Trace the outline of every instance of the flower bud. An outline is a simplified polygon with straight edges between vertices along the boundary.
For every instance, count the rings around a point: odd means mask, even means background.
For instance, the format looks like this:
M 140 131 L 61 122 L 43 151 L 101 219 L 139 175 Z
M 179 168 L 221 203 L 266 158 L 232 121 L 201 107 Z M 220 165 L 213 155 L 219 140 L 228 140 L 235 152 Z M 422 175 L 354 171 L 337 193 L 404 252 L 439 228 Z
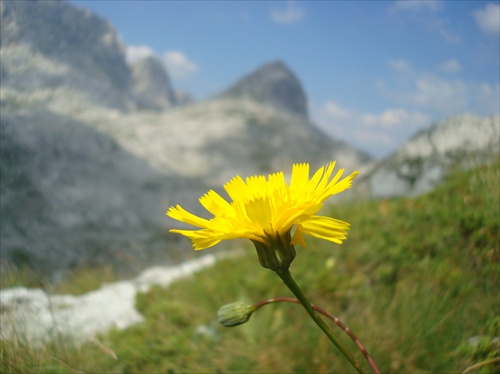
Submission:
M 235 302 L 222 306 L 218 311 L 218 319 L 221 324 L 226 327 L 230 327 L 237 326 L 243 324 L 248 321 L 251 315 L 255 311 L 252 307 L 242 302 Z
M 256 240 L 252 240 L 255 246 L 261 266 L 276 271 L 286 271 L 296 256 L 295 248 L 291 243 L 291 237 L 290 230 L 281 235 L 277 233 L 274 235 L 267 235 L 264 243 Z

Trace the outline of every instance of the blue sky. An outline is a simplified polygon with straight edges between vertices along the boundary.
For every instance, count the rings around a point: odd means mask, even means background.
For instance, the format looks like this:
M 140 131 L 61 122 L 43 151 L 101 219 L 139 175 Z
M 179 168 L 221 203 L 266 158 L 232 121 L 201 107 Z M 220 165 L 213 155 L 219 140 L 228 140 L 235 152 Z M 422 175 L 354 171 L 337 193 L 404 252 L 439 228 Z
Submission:
M 470 113 L 485 116 L 500 113 L 500 2 L 494 1 L 230 1 L 101 1 L 70 0 L 74 4 L 88 9 L 111 22 L 128 48 L 128 55 L 131 60 L 153 53 L 164 62 L 176 89 L 186 91 L 200 101 L 220 92 L 240 78 L 264 63 L 278 59 L 284 61 L 299 78 L 308 96 L 310 117 L 324 131 L 378 157 L 391 153 L 412 134 L 436 121 L 451 115 Z

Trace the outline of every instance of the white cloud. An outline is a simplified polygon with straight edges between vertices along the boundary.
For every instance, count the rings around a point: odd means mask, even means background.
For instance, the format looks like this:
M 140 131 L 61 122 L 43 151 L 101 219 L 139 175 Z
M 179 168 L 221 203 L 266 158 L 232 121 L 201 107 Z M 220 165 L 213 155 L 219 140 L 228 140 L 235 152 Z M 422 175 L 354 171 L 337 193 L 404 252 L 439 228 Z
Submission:
M 389 61 L 389 63 L 397 73 L 387 81 L 380 80 L 375 83 L 378 90 L 387 100 L 398 105 L 409 106 L 419 110 L 432 111 L 435 115 L 444 116 L 455 114 L 469 110 L 469 104 L 468 96 L 471 94 L 467 83 L 459 78 L 454 79 L 446 78 L 437 75 L 422 71 L 397 68 L 400 64 Z M 441 63 L 437 66 L 438 70 L 448 74 L 457 73 L 461 70 L 461 64 L 456 59 L 451 59 Z M 405 62 L 405 66 L 411 63 Z
M 461 37 L 457 34 L 452 32 L 446 28 L 445 23 L 444 21 L 436 21 L 434 27 L 441 36 L 445 42 L 446 42 L 451 45 L 461 43 Z
M 274 9 L 271 13 L 271 19 L 276 22 L 282 24 L 289 24 L 301 21 L 305 14 L 303 8 L 298 5 L 295 1 L 286 1 L 286 8 L 282 9 Z
M 385 132 L 381 132 L 377 130 L 373 130 L 363 129 L 358 128 L 353 131 L 353 136 L 362 141 L 366 144 L 375 145 L 381 148 L 393 148 L 395 144 L 395 140 L 393 136 L 389 133 Z
M 345 107 L 339 102 L 327 101 L 321 106 L 311 105 L 311 118 L 324 131 L 335 138 L 343 140 L 378 157 L 386 155 L 395 149 L 419 130 L 429 126 L 433 122 L 450 116 L 471 113 L 481 116 L 496 115 L 500 113 L 500 83 L 485 82 L 461 79 L 460 75 L 448 75 L 459 73 L 462 69 L 461 63 L 455 59 L 446 60 L 436 65 L 432 72 L 419 70 L 410 61 L 394 59 L 386 63 L 393 69 L 390 78 L 377 80 L 375 84 L 376 90 L 388 104 L 386 108 L 376 111 Z
M 474 84 L 470 85 L 469 92 L 470 101 L 477 112 L 483 115 L 496 115 L 500 114 L 500 82 L 493 86 L 488 84 L 483 83 L 481 84 Z
M 435 110 L 439 113 L 455 113 L 467 110 L 467 103 L 466 98 L 467 88 L 465 82 L 459 79 L 447 80 L 430 74 L 426 74 L 415 80 L 415 90 L 406 96 L 411 104 L 424 108 Z
M 474 17 L 478 25 L 482 31 L 488 34 L 498 35 L 500 32 L 500 4 L 488 3 L 483 9 L 479 9 L 474 12 Z
M 404 0 L 394 2 L 389 9 L 389 11 L 395 14 L 399 18 L 403 17 L 407 20 L 415 23 L 429 32 L 440 36 L 446 43 L 453 45 L 461 43 L 461 37 L 456 33 L 449 29 L 450 22 L 442 16 L 441 10 L 443 9 L 443 1 L 423 0 Z
M 360 123 L 368 127 L 376 127 L 385 129 L 389 129 L 397 127 L 401 127 L 418 128 L 429 123 L 429 116 L 422 112 L 418 111 L 411 111 L 401 108 L 390 108 L 378 114 L 364 114 L 360 116 Z
M 179 51 L 167 51 L 162 55 L 162 60 L 166 67 L 170 76 L 175 79 L 184 79 L 198 72 L 199 69 L 197 65 L 188 58 L 183 52 Z
M 397 75 L 386 81 L 380 79 L 376 83 L 377 90 L 385 99 L 394 104 L 410 109 L 431 113 L 435 119 L 470 112 L 484 116 L 500 113 L 500 84 L 490 84 L 483 82 L 471 81 L 455 78 L 453 79 L 426 72 L 416 72 L 402 78 Z M 440 70 L 453 74 L 461 68 L 458 61 L 450 60 L 439 65 Z M 365 123 L 381 123 L 369 118 L 365 118 Z M 386 121 L 387 126 L 391 121 Z
M 342 107 L 336 103 L 332 101 L 329 101 L 325 103 L 324 108 L 325 113 L 330 116 L 337 119 L 347 119 L 351 117 L 351 115 L 350 111 Z
M 407 110 L 403 109 L 388 109 L 382 113 L 379 117 L 379 122 L 382 127 L 389 128 L 403 125 L 405 121 L 407 121 L 411 115 Z
M 461 66 L 460 62 L 455 59 L 451 59 L 449 60 L 444 62 L 440 64 L 440 68 L 443 72 L 451 74 L 457 73 L 461 70 Z
M 370 113 L 344 107 L 333 101 L 327 101 L 320 107 L 312 107 L 312 117 L 320 128 L 335 138 L 343 140 L 377 156 L 384 155 L 392 151 L 400 144 L 420 129 L 430 125 L 431 117 L 425 112 L 418 110 L 409 110 L 401 107 L 389 108 L 380 112 Z
M 193 74 L 197 73 L 199 69 L 197 65 L 193 62 L 181 51 L 166 51 L 160 58 L 148 45 L 137 45 L 135 46 L 128 46 L 126 50 L 126 56 L 128 64 L 136 62 L 144 58 L 153 56 L 161 60 L 168 72 L 169 76 L 175 79 L 183 79 L 187 78 Z
M 133 63 L 138 61 L 146 57 L 154 56 L 156 54 L 155 53 L 149 46 L 145 45 L 135 45 L 137 46 L 131 45 L 133 46 L 128 46 L 126 49 L 126 58 L 128 63 Z
M 404 60 L 390 60 L 388 63 L 391 68 L 395 71 L 399 73 L 408 74 L 406 73 L 411 73 L 413 69 L 411 65 L 408 61 Z
M 365 126 L 369 127 L 373 127 L 377 125 L 378 121 L 378 116 L 374 114 L 365 114 L 360 116 L 360 123 Z

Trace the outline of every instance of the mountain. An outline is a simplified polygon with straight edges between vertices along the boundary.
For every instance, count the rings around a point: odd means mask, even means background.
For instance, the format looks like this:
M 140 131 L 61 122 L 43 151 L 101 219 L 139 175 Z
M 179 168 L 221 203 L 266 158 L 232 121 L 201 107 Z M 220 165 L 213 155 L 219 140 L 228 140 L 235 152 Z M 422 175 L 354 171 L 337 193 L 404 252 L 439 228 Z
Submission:
M 116 32 L 109 23 L 90 12 L 62 1 L 0 1 L 2 31 L 0 45 L 2 49 L 2 68 L 1 72 L 2 84 L 6 84 L 21 91 L 52 89 L 67 87 L 68 91 L 78 91 L 80 98 L 95 104 L 124 110 L 133 104 L 128 93 L 131 79 L 130 72 L 125 60 L 125 49 Z
M 9 92 L 18 96 L 29 93 L 35 104 L 50 105 L 54 100 L 54 96 L 70 110 L 81 110 L 82 106 L 89 105 L 120 110 L 148 109 L 161 110 L 177 105 L 177 96 L 172 87 L 167 73 L 161 62 L 151 56 L 128 66 L 125 57 L 125 46 L 110 23 L 100 18 L 89 11 L 62 1 L 30 1 L 0 1 L 0 9 L 2 29 L 0 44 L 2 51 L 2 63 L 0 74 L 3 86 L 9 87 Z
M 415 196 L 432 190 L 443 178 L 452 167 L 470 167 L 490 162 L 500 152 L 500 116 L 495 116 L 484 118 L 472 115 L 461 115 L 447 118 L 416 134 L 406 142 L 394 153 L 385 159 L 374 163 L 360 179 L 357 184 L 357 191 L 371 197 L 380 198 L 400 196 Z
M 171 84 L 169 78 L 165 69 L 159 60 L 154 57 L 147 57 L 138 61 L 131 65 L 132 75 L 132 90 L 133 94 L 136 98 L 139 108 L 144 109 L 161 110 L 177 105 L 177 97 Z
M 176 93 L 158 60 L 148 59 L 129 66 L 125 59 L 124 47 L 111 25 L 88 11 L 65 2 L 31 1 L 0 1 L 2 31 L 1 36 L 0 104 L 1 158 L 0 200 L 2 260 L 15 265 L 28 266 L 56 278 L 75 267 L 99 264 L 112 265 L 117 272 L 133 272 L 152 263 L 180 260 L 192 255 L 188 242 L 166 232 L 174 223 L 164 215 L 170 205 L 179 204 L 196 214 L 207 214 L 196 199 L 210 188 L 223 192 L 221 185 L 236 174 L 243 176 L 279 171 L 290 172 L 292 162 L 311 162 L 315 168 L 334 159 L 349 172 L 370 159 L 349 145 L 329 138 L 307 120 L 306 97 L 299 81 L 284 63 L 276 62 L 263 66 L 227 90 L 227 94 L 189 105 L 189 96 Z
M 2 111 L 1 123 L 0 164 L 2 175 L 0 189 L 2 258 L 12 264 L 29 266 L 46 273 L 86 265 L 112 265 L 122 273 L 133 270 L 140 264 L 152 263 L 160 258 L 167 262 L 170 255 L 165 250 L 166 244 L 156 241 L 156 237 L 164 236 L 166 198 L 183 201 L 195 208 L 188 198 L 203 193 L 207 187 L 198 179 L 178 177 L 171 179 L 154 169 L 145 161 L 127 152 L 112 138 L 80 122 L 47 110 L 38 109 L 14 113 Z
M 275 61 L 263 65 L 240 80 L 221 94 L 222 98 L 241 98 L 252 99 L 265 105 L 284 112 L 307 119 L 308 118 L 307 107 L 307 98 L 300 82 L 293 72 L 281 61 Z

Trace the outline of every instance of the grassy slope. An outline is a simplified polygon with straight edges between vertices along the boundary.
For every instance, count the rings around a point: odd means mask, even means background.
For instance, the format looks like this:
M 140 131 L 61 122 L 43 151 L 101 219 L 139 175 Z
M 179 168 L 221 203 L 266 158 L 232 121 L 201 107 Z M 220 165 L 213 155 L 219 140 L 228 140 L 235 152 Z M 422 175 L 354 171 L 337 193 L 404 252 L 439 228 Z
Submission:
M 500 168 L 498 164 L 455 175 L 434 192 L 418 198 L 365 202 L 339 206 L 331 210 L 331 216 L 351 222 L 350 238 L 341 246 L 318 240 L 310 240 L 308 249 L 298 248 L 298 255 L 290 270 L 311 301 L 336 315 L 352 329 L 370 352 L 383 372 L 458 372 L 472 364 L 500 354 L 491 343 L 491 337 L 498 336 L 500 306 L 497 295 L 499 286 L 499 214 Z M 246 325 L 225 329 L 216 322 L 216 311 L 221 305 L 238 300 L 253 303 L 274 296 L 291 296 L 274 273 L 260 267 L 254 250 L 249 245 L 247 255 L 240 259 L 222 261 L 214 267 L 166 289 L 155 288 L 137 298 L 137 307 L 148 318 L 146 322 L 121 331 L 113 331 L 99 338 L 102 346 L 91 342 L 78 350 L 60 341 L 42 350 L 11 342 L 2 342 L 2 372 L 164 372 L 175 373 L 198 372 L 353 372 L 352 368 L 312 323 L 300 306 L 291 304 L 271 305 L 259 310 Z M 341 331 L 334 327 L 347 346 L 355 353 L 364 367 L 369 368 L 354 346 Z M 482 336 L 476 349 L 465 344 L 473 336 Z M 489 366 L 487 372 L 500 369 Z

